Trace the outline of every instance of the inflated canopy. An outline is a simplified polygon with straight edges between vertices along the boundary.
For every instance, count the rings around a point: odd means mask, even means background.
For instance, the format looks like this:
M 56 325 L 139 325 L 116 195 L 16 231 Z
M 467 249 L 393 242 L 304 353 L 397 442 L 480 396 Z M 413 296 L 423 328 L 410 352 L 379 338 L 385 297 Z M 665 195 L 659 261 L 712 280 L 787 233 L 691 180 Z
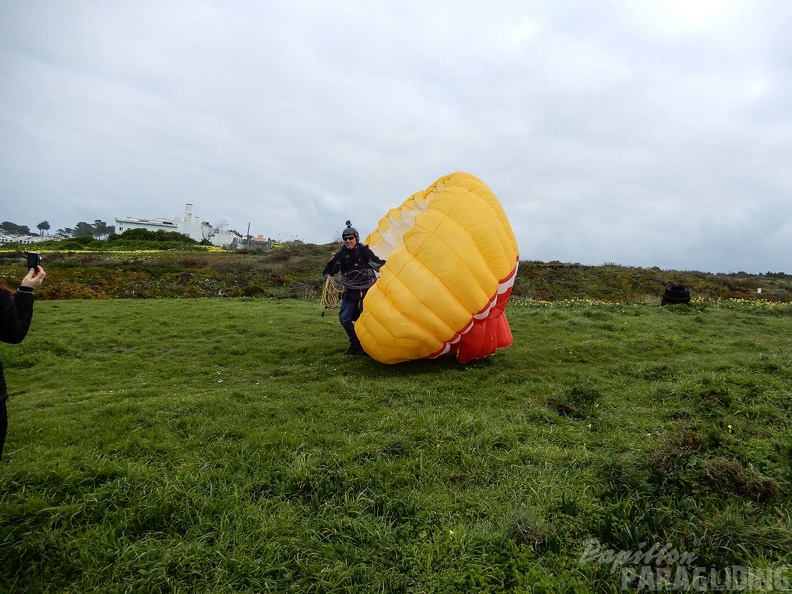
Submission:
M 416 193 L 380 220 L 378 228 L 363 241 L 380 257 L 387 260 L 379 279 L 364 298 L 363 312 L 354 327 L 365 351 L 381 363 L 395 363 L 453 353 L 461 363 L 485 357 L 512 343 L 512 335 L 504 312 L 513 284 L 519 260 L 517 243 L 508 220 L 497 198 L 481 180 L 470 174 L 458 172 L 440 178 L 425 190 Z

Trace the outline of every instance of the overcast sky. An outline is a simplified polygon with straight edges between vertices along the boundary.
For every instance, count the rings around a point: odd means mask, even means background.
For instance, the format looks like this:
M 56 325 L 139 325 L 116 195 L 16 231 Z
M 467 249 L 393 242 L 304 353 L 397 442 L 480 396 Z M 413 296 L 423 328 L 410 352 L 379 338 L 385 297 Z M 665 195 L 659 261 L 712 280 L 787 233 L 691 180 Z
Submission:
M 192 203 L 194 217 L 256 235 L 318 243 L 332 242 L 349 217 L 365 237 L 389 209 L 446 174 L 462 170 L 480 177 L 500 199 L 517 236 L 521 259 L 724 272 L 792 272 L 792 2 L 708 0 L 496 0 L 480 1 L 184 0 L 0 0 L 0 219 L 34 227 L 46 219 L 54 230 L 100 219 L 183 216 L 186 203 Z

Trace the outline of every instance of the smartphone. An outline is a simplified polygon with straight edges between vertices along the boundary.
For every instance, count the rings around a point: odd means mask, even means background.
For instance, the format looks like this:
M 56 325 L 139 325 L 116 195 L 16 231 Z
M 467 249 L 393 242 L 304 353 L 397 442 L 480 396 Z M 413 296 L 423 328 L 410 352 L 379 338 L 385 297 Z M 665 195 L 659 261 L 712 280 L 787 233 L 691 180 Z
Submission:
M 33 269 L 37 271 L 40 264 L 40 254 L 36 252 L 27 252 L 27 269 Z

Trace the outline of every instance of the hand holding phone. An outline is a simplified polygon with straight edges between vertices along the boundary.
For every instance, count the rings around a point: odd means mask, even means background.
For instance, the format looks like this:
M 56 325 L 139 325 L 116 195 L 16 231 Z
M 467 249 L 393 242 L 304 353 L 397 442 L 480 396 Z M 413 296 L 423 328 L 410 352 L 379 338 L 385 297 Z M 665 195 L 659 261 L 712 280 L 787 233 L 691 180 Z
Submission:
M 37 272 L 40 265 L 40 254 L 36 252 L 27 252 L 27 266 L 28 270 L 33 269 Z

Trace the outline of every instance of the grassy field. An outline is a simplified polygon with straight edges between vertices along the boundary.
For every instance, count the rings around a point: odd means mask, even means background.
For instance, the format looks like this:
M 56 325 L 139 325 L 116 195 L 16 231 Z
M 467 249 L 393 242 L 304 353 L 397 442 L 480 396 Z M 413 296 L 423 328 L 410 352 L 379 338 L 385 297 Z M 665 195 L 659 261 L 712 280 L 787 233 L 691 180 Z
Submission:
M 37 592 L 617 592 L 642 585 L 630 577 L 644 566 L 680 575 L 695 568 L 745 567 L 750 580 L 773 572 L 777 579 L 792 562 L 792 358 L 792 307 L 755 302 L 693 303 L 686 305 L 512 302 L 507 310 L 516 344 L 489 358 L 463 366 L 450 359 L 383 366 L 368 358 L 342 355 L 347 345 L 336 316 L 320 317 L 317 301 L 252 299 L 154 299 L 39 301 L 30 337 L 20 345 L 1 347 L 11 392 L 9 436 L 0 472 L 0 592 Z

